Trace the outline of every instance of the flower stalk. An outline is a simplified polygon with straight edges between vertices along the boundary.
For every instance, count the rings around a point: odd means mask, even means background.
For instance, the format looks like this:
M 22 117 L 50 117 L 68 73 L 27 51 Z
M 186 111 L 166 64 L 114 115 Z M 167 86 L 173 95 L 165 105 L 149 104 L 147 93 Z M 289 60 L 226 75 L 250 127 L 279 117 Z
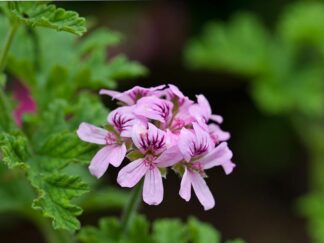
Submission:
M 16 22 L 11 22 L 10 27 L 5 39 L 3 47 L 1 50 L 0 55 L 0 73 L 2 73 L 4 71 L 8 55 L 13 40 L 16 32 L 19 26 L 20 25 Z
M 134 189 L 132 192 L 131 196 L 123 211 L 122 217 L 121 220 L 121 224 L 123 231 L 123 233 L 127 233 L 130 223 L 137 211 L 140 205 L 142 188 L 143 188 L 143 179 Z

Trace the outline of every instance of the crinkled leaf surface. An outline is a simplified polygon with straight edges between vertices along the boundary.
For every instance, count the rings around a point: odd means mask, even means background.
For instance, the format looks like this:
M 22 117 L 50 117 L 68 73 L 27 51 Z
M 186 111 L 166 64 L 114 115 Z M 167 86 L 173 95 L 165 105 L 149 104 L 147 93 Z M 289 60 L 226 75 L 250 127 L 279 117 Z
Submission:
M 76 12 L 72 11 L 68 11 L 61 8 L 57 8 L 55 5 L 44 2 L 39 2 L 8 2 L 9 10 L 12 18 L 14 18 L 23 23 L 31 27 L 37 27 L 37 26 L 49 28 L 54 29 L 58 31 L 62 31 L 69 32 L 74 34 L 81 35 L 86 31 L 85 23 L 85 19 L 79 16 Z

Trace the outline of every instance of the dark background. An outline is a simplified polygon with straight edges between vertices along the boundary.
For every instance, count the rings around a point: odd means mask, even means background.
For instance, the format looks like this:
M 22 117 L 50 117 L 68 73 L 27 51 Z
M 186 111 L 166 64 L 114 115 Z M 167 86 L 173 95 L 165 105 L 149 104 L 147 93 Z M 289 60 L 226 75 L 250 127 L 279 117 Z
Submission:
M 186 68 L 183 63 L 183 49 L 188 39 L 200 33 L 204 24 L 211 20 L 226 20 L 237 11 L 251 11 L 257 14 L 271 30 L 279 13 L 290 1 L 277 0 L 271 1 L 237 0 L 220 2 L 186 1 L 79 2 L 57 2 L 57 5 L 78 11 L 82 16 L 95 16 L 97 26 L 106 26 L 125 35 L 125 42 L 114 51 L 124 52 L 132 59 L 138 60 L 150 69 L 150 74 L 145 78 L 134 81 L 125 80 L 118 83 L 118 90 L 125 90 L 135 85 L 150 86 L 169 83 L 175 84 L 187 95 L 192 98 L 201 93 L 208 98 L 215 113 L 223 115 L 224 119 L 223 128 L 233 134 L 229 144 L 233 151 L 236 170 L 227 177 L 219 167 L 209 171 L 207 181 L 216 199 L 216 207 L 206 213 L 194 196 L 188 204 L 178 196 L 180 181 L 175 174 L 170 173 L 165 181 L 165 198 L 160 206 L 143 206 L 142 211 L 151 219 L 163 217 L 180 217 L 184 219 L 192 215 L 209 222 L 219 229 L 225 239 L 240 237 L 251 243 L 305 243 L 310 242 L 307 237 L 304 220 L 298 216 L 295 200 L 307 192 L 307 154 L 286 118 L 267 115 L 257 109 L 249 94 L 249 84 L 246 80 L 224 73 L 197 72 Z M 33 242 L 40 242 L 41 238 L 33 226 L 22 221 L 12 229 L 6 229 L 1 235 L 11 243 L 16 232 L 20 232 Z M 97 224 L 98 217 L 107 216 L 112 212 L 104 212 L 97 215 L 84 215 L 80 218 L 83 224 Z M 117 172 L 112 169 L 110 174 L 111 182 L 115 180 Z

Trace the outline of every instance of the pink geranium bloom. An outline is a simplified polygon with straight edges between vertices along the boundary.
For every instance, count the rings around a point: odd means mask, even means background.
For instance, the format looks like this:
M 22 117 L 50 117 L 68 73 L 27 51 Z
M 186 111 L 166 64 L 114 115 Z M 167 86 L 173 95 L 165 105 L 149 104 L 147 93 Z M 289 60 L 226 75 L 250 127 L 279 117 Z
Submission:
M 193 123 L 193 131 L 183 128 L 181 131 L 178 143 L 181 152 L 186 162 L 184 163 L 185 167 L 185 171 L 182 178 L 180 191 L 179 193 L 181 197 L 187 201 L 189 201 L 191 197 L 191 185 L 198 199 L 203 206 L 205 210 L 213 208 L 215 204 L 214 198 L 207 185 L 204 179 L 206 175 L 204 171 L 215 166 L 221 165 L 227 174 L 231 173 L 235 165 L 230 161 L 232 157 L 232 153 L 228 148 L 226 143 L 222 143 L 215 147 L 213 142 L 211 139 L 209 134 L 196 123 Z
M 160 85 L 160 86 L 148 88 L 140 87 L 141 86 L 136 86 L 131 89 L 124 92 L 120 92 L 111 90 L 108 90 L 104 89 L 100 90 L 99 94 L 109 95 L 110 96 L 114 99 L 116 99 L 128 105 L 132 105 L 136 104 L 137 100 L 138 100 L 143 97 L 154 95 L 158 96 L 163 93 L 160 91 L 166 86 L 164 85 Z
M 108 168 L 109 164 L 111 164 L 116 167 L 120 166 L 125 157 L 127 149 L 125 143 L 118 138 L 114 133 L 87 123 L 81 123 L 77 131 L 79 138 L 84 141 L 101 145 L 106 145 L 99 150 L 93 158 L 90 163 L 89 170 L 91 174 L 99 178 L 105 173 Z
M 139 100 L 138 101 L 135 107 L 133 112 L 137 115 L 145 117 L 150 119 L 159 121 L 162 123 L 166 123 L 171 119 L 173 106 L 172 102 L 153 96 L 148 96 L 150 97 L 144 97 Z
M 117 180 L 122 187 L 134 187 L 141 179 L 144 175 L 143 199 L 147 204 L 154 205 L 160 204 L 163 199 L 163 193 L 164 193 L 161 173 L 159 168 L 164 168 L 172 165 L 180 161 L 182 157 L 177 146 L 170 146 L 166 132 L 163 131 L 154 126 L 153 124 L 149 123 L 148 128 L 137 125 L 134 126 L 132 139 L 134 144 L 144 156 L 134 161 L 133 161 L 120 170 Z
M 200 125 L 204 125 L 210 120 L 214 121 L 218 123 L 222 123 L 223 119 L 222 117 L 218 115 L 212 114 L 212 111 L 210 105 L 208 101 L 204 95 L 197 95 L 197 104 L 193 104 L 189 109 L 189 113 L 193 116 Z

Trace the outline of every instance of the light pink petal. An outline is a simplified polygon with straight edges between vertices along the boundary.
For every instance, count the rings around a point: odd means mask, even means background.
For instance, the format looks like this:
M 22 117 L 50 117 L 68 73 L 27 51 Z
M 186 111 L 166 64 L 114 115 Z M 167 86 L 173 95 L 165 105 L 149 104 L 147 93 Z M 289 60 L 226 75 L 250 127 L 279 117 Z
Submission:
M 171 166 L 175 164 L 183 159 L 183 157 L 177 145 L 175 145 L 162 152 L 162 153 L 155 161 L 158 167 L 167 167 Z
M 222 141 L 227 141 L 230 137 L 230 133 L 222 130 L 219 125 L 213 124 L 209 124 L 208 127 L 209 132 L 211 136 L 214 141 L 214 142 L 218 143 Z
M 190 144 L 191 145 L 193 144 L 195 139 L 194 134 L 187 129 L 186 128 L 182 128 L 180 134 L 178 142 L 178 145 L 179 149 L 183 156 L 186 161 L 189 162 L 191 158 Z
M 77 134 L 81 140 L 92 143 L 99 144 L 106 144 L 106 140 L 105 139 L 108 134 L 108 131 L 106 130 L 87 123 L 83 123 L 85 122 L 81 123 L 77 131 Z
M 214 207 L 215 206 L 215 202 L 214 198 L 207 185 L 205 181 L 202 176 L 197 173 L 193 172 L 190 172 L 190 176 L 193 188 L 196 195 L 198 199 L 203 206 L 205 210 L 208 210 Z
M 123 145 L 114 145 L 110 147 L 112 147 L 109 160 L 111 164 L 115 167 L 121 166 L 120 165 L 124 159 L 127 151 L 125 143 L 121 144 Z
M 168 84 L 170 91 L 176 96 L 180 99 L 186 98 L 185 97 L 182 92 L 181 92 L 177 86 L 170 84 Z
M 142 147 L 142 137 L 146 135 L 147 134 L 147 130 L 146 126 L 145 126 L 141 124 L 135 124 L 132 129 L 132 140 L 134 144 L 137 148 L 141 150 L 141 152 L 145 152 Z
M 153 167 L 146 171 L 143 190 L 143 201 L 150 205 L 157 205 L 161 203 L 163 199 L 163 186 L 161 173 L 157 167 Z
M 222 163 L 226 163 L 232 158 L 232 154 L 233 155 L 231 151 L 228 147 L 226 142 L 223 142 L 220 144 L 210 152 L 198 161 L 203 165 L 204 169 L 208 169 L 213 167 L 216 166 L 224 164 Z
M 144 97 L 138 100 L 136 107 L 133 112 L 138 115 L 143 116 L 147 118 L 159 121 L 163 123 L 167 122 L 171 118 L 173 106 L 172 102 L 168 101 L 169 100 L 164 100 L 154 96 L 150 96 L 148 97 Z
M 180 190 L 179 193 L 179 194 L 184 200 L 189 201 L 191 197 L 191 177 L 190 173 L 186 167 L 185 170 L 185 171 L 182 177 Z
M 89 166 L 89 170 L 92 175 L 97 177 L 98 178 L 102 177 L 108 168 L 111 154 L 112 147 L 110 146 L 106 146 L 104 147 L 98 151 L 91 161 Z
M 134 103 L 134 102 L 128 95 L 124 95 L 123 93 L 111 90 L 101 89 L 99 92 L 100 95 L 107 95 L 112 97 L 112 99 L 116 99 L 121 101 L 128 105 L 133 105 Z
M 148 169 L 149 169 L 145 164 L 143 159 L 139 159 L 130 163 L 124 167 L 120 170 L 117 179 L 117 181 L 121 187 L 132 187 L 136 185 L 145 174 Z
M 204 115 L 205 116 L 209 118 L 211 116 L 212 112 L 210 105 L 207 99 L 204 95 L 197 95 L 197 99 L 199 106 L 200 104 L 200 108 L 201 108 Z
M 213 142 L 211 138 L 209 133 L 202 129 L 200 125 L 197 125 L 199 124 L 195 122 L 194 121 L 193 126 L 195 132 L 196 138 L 196 143 L 198 146 L 201 145 L 205 146 L 207 149 L 208 152 L 213 146 Z
M 210 117 L 210 119 L 220 124 L 221 123 L 223 122 L 223 117 L 219 115 L 212 114 Z
M 228 175 L 231 173 L 232 173 L 233 170 L 236 166 L 233 162 L 229 160 L 229 161 L 226 162 L 222 164 L 222 166 L 227 176 Z

